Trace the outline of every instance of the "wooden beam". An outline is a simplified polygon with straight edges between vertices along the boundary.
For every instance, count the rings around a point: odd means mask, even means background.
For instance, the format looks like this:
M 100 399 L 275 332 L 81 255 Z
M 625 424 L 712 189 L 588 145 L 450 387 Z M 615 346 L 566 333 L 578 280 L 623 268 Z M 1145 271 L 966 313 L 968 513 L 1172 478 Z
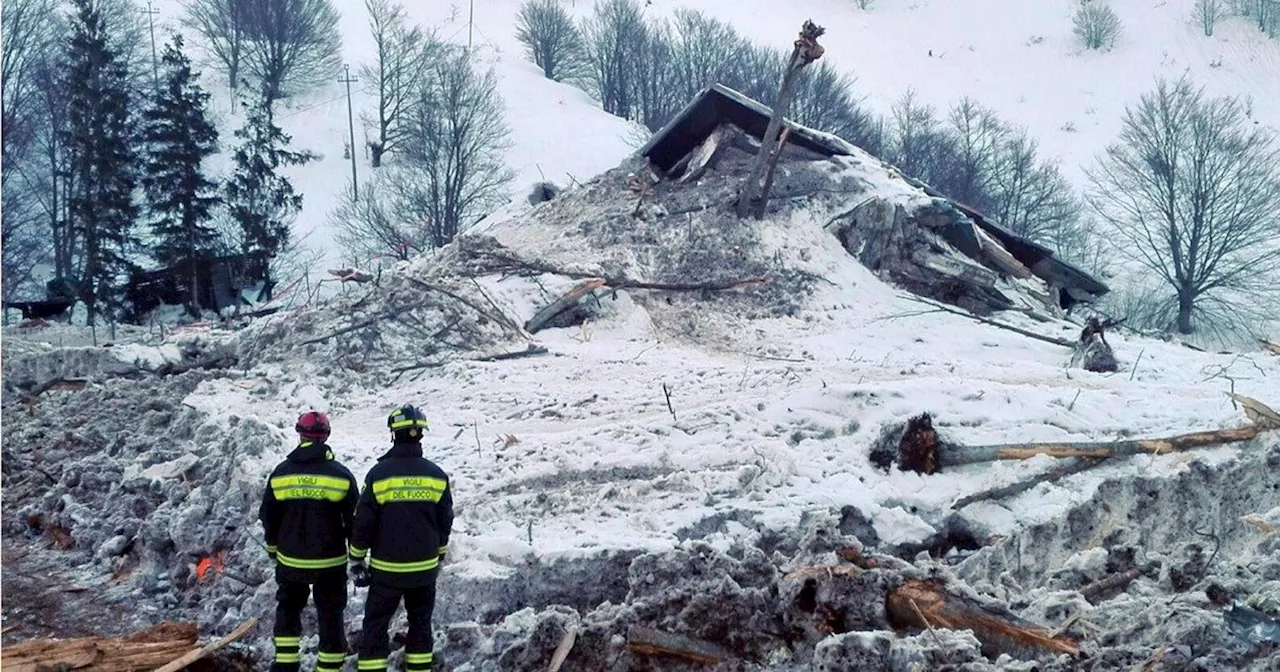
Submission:
M 730 659 L 731 654 L 714 644 L 682 635 L 665 632 L 633 623 L 628 629 L 627 639 L 628 649 L 633 653 L 641 655 L 666 656 L 678 658 L 689 661 L 711 665 Z
M 605 281 L 601 278 L 590 278 L 579 283 L 569 291 L 548 305 L 536 312 L 523 326 L 525 330 L 532 334 L 540 330 L 549 322 L 562 313 L 576 305 L 583 297 L 604 285 Z
M 257 617 L 251 617 L 226 636 L 220 638 L 201 648 L 156 669 L 155 672 L 176 672 L 239 639 L 249 632 L 258 622 Z
M 1080 651 L 1076 639 L 1063 635 L 1054 636 L 1046 629 L 1023 619 L 994 612 L 974 600 L 950 593 L 937 581 L 909 580 L 888 594 L 886 607 L 892 623 L 897 627 L 924 629 L 943 628 L 959 630 L 970 629 L 982 644 L 984 654 L 993 659 L 1005 654 L 1022 659 L 1035 659 L 1045 655 L 1076 654 Z

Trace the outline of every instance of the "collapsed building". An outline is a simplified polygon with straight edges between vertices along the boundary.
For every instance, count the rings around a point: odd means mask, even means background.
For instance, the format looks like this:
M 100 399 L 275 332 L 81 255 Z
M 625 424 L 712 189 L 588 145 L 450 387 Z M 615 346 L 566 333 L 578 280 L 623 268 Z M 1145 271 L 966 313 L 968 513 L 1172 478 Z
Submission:
M 1019 522 L 1014 484 L 1029 479 L 1044 491 L 1059 467 L 1044 454 L 1025 467 L 982 466 L 1005 479 L 989 490 L 952 463 L 914 473 L 873 469 L 876 450 L 905 441 L 904 408 L 941 403 L 938 434 L 974 429 L 1015 438 L 1065 423 L 1075 399 L 1052 400 L 1063 414 L 1025 410 L 1037 389 L 1063 376 L 1055 352 L 1031 351 L 984 334 L 973 346 L 1030 371 L 983 379 L 982 390 L 947 386 L 966 373 L 920 329 L 883 343 L 899 288 L 979 313 L 1013 309 L 1049 317 L 1107 292 L 1098 280 L 833 137 L 792 124 L 764 220 L 740 220 L 732 208 L 769 110 L 723 87 L 710 87 L 636 155 L 592 181 L 467 232 L 451 245 L 317 306 L 257 321 L 241 332 L 193 336 L 146 351 L 174 358 L 160 366 L 129 361 L 143 349 L 70 349 L 23 342 L 4 358 L 4 538 L 29 554 L 5 567 L 5 585 L 73 607 L 51 615 L 49 604 L 28 599 L 14 618 L 25 637 L 76 627 L 75 610 L 98 614 L 120 635 L 167 618 L 195 619 L 212 635 L 228 635 L 273 611 L 272 565 L 253 522 L 265 472 L 287 447 L 298 404 L 321 396 L 335 411 L 335 428 L 382 416 L 371 397 L 422 394 L 446 420 L 430 447 L 461 484 L 459 518 L 437 608 L 437 661 L 446 670 L 963 670 L 1270 669 L 1280 638 L 1279 502 L 1280 442 L 1261 431 L 1211 457 L 1145 453 L 1106 472 L 1044 520 Z M 1069 383 L 1091 413 L 1131 404 L 1145 431 L 1235 419 L 1200 402 L 1185 419 L 1167 410 L 1170 386 L 1220 397 L 1220 390 L 1179 378 L 1126 385 L 1122 376 Z M 1272 361 L 1230 371 L 1236 360 L 1149 342 L 1150 356 L 1173 370 L 1219 370 L 1259 397 L 1277 394 Z M 868 354 L 825 356 L 803 339 L 826 326 Z M 261 625 L 233 648 L 259 664 L 270 657 L 270 641 Z M 1133 430 L 1106 419 L 1077 418 L 1108 440 Z M 368 466 L 379 450 L 354 441 L 339 453 Z M 613 343 L 589 352 L 592 323 L 613 329 Z M 358 632 L 363 597 L 355 591 L 347 630 Z M 818 405 L 810 417 L 792 413 L 804 402 Z M 994 422 L 996 403 L 1013 420 Z M 694 349 L 716 358 L 691 362 Z M 904 349 L 915 359 L 890 363 Z
M 1053 250 L 1000 226 L 974 209 L 953 200 L 916 179 L 896 173 L 906 183 L 934 199 L 911 212 L 879 198 L 867 198 L 828 223 L 848 250 L 870 269 L 882 273 L 886 279 L 915 292 L 982 313 L 1014 308 L 1021 303 L 1013 294 L 1030 294 L 1046 306 L 1068 309 L 1078 304 L 1093 302 L 1110 290 L 1103 282 L 1057 256 Z M 773 112 L 770 108 L 718 83 L 704 90 L 639 151 L 660 178 L 684 184 L 696 180 L 732 152 L 754 156 Z M 786 143 L 780 159 L 783 163 L 858 156 L 876 160 L 838 138 L 784 120 Z M 776 191 L 776 197 L 788 198 L 788 186 Z

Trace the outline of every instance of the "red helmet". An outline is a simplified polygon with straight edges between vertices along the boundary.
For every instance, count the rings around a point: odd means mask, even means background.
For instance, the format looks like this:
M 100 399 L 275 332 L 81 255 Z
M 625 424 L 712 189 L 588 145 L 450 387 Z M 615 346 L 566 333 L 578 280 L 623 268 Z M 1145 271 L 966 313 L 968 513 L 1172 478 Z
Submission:
M 317 411 L 308 411 L 300 416 L 296 425 L 296 429 L 299 435 L 304 438 L 315 439 L 324 439 L 328 437 L 330 433 L 330 424 L 329 419 L 325 413 Z

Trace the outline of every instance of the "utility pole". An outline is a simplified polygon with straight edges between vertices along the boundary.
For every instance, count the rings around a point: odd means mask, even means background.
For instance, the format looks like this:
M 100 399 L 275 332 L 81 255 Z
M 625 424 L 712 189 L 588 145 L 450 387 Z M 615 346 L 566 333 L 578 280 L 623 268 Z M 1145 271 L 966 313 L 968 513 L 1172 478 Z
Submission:
M 472 35 L 474 23 L 474 0 L 470 0 L 469 7 L 468 41 L 468 53 L 472 49 L 473 39 Z
M 154 16 L 159 14 L 159 10 L 153 7 L 153 0 L 148 0 L 147 5 L 147 9 L 142 11 L 148 15 L 150 30 L 153 71 L 153 85 L 158 91 L 158 68 L 156 50 L 156 45 L 154 27 Z
M 359 81 L 350 76 L 349 67 L 347 63 L 344 67 L 345 75 L 339 79 L 339 83 L 345 83 L 347 96 L 348 108 L 350 143 L 349 153 L 351 161 L 353 201 L 358 201 L 358 189 L 356 167 L 356 155 L 354 145 L 354 129 L 351 96 L 351 83 Z

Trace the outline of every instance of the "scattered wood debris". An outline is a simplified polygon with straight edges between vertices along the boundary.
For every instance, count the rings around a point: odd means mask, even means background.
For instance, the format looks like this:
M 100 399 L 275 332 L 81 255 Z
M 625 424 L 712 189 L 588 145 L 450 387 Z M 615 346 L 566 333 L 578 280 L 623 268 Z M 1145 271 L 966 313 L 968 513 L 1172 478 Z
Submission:
M 43 670 L 92 670 L 96 672 L 128 672 L 150 670 L 157 672 L 176 672 L 242 637 L 257 624 L 257 618 L 250 618 L 231 633 L 202 647 L 197 645 L 197 627 L 193 624 L 165 623 L 123 638 L 86 637 L 71 639 L 38 639 L 6 645 L 0 652 L 0 666 L 13 672 L 37 672 Z

